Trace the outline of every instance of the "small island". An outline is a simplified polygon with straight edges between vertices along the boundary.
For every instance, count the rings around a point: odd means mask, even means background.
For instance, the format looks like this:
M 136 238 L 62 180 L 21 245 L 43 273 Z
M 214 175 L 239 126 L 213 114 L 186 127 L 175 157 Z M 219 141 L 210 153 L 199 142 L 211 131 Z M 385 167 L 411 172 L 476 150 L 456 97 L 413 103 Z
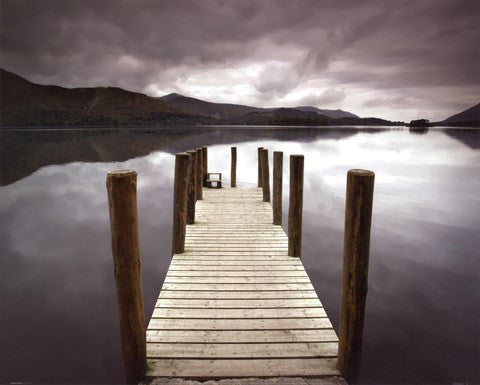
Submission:
M 412 127 L 425 128 L 431 127 L 434 125 L 427 119 L 419 119 L 417 120 L 412 120 L 408 125 L 408 127 Z

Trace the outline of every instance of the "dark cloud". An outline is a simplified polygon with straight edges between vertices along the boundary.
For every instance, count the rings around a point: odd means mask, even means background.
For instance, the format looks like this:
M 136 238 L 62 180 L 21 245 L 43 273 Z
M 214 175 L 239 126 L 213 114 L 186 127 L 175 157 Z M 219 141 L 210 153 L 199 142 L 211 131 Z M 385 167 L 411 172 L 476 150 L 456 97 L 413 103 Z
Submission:
M 346 0 L 318 1 L 301 0 L 293 1 L 217 1 L 91 0 L 71 1 L 49 0 L 1 0 L 0 65 L 35 81 L 69 86 L 92 85 L 114 85 L 140 91 L 173 90 L 205 96 L 232 98 L 245 103 L 292 103 L 309 95 L 321 95 L 331 89 L 346 88 L 348 96 L 338 100 L 342 107 L 359 108 L 374 107 L 375 91 L 383 92 L 377 101 L 385 100 L 383 107 L 388 108 L 396 98 L 430 100 L 423 108 L 441 107 L 445 111 L 443 99 L 448 98 L 467 107 L 478 102 L 480 85 L 480 1 L 430 0 L 423 1 L 407 0 L 392 2 L 377 0 L 359 2 Z M 250 88 L 240 94 L 228 93 L 236 81 Z M 194 73 L 202 81 L 194 84 L 191 79 Z M 217 76 L 207 75 L 208 71 L 216 71 Z M 232 75 L 231 70 L 243 75 Z

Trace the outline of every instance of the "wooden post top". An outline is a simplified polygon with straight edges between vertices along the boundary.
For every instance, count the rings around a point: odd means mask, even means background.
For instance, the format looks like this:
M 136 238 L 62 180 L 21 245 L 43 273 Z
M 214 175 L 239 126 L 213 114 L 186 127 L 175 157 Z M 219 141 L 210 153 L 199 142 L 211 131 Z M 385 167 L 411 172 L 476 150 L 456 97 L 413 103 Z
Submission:
M 374 177 L 375 175 L 376 174 L 372 171 L 363 169 L 352 169 L 348 170 L 348 175 L 350 175 L 362 177 Z
M 107 178 L 124 178 L 128 177 L 135 176 L 137 175 L 136 171 L 130 170 L 115 170 L 111 171 L 108 171 L 107 174 Z

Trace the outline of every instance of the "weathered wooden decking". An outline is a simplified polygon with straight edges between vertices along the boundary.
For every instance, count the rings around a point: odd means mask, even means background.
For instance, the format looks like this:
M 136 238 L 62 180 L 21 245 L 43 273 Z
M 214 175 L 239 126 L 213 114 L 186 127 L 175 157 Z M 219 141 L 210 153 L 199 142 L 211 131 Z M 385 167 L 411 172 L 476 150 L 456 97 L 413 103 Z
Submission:
M 340 376 L 336 367 L 338 344 L 337 336 L 319 300 L 300 259 L 287 256 L 287 237 L 281 226 L 272 225 L 272 206 L 262 201 L 262 188 L 224 188 L 220 189 L 203 189 L 203 199 L 196 203 L 195 225 L 187 225 L 185 253 L 174 255 L 147 330 L 147 377 L 174 377 L 204 379 L 217 378 L 294 376 L 309 377 Z

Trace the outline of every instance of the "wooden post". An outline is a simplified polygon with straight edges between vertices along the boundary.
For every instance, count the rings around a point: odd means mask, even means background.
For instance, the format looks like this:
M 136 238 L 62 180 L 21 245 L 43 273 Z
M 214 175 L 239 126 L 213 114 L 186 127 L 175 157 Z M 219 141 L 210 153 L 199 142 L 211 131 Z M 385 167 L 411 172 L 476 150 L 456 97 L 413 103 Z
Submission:
M 237 148 L 235 147 L 231 147 L 231 187 L 236 187 L 236 173 L 237 155 Z
M 348 170 L 347 178 L 346 197 L 345 220 L 344 247 L 343 276 L 340 316 L 338 362 L 338 367 L 345 379 L 350 383 L 357 383 L 359 375 L 364 317 L 368 280 L 369 249 L 374 183 L 374 173 L 367 170 L 354 170 Z
M 258 188 L 261 188 L 262 186 L 262 178 L 261 155 L 261 150 L 264 148 L 262 147 L 258 147 L 257 152 L 258 150 Z
M 107 174 L 106 184 L 108 195 L 112 250 L 114 265 L 114 273 L 116 285 L 116 293 L 118 305 L 122 347 L 126 378 L 129 384 L 137 383 L 143 380 L 146 372 L 146 337 L 141 277 L 137 205 L 136 193 L 137 175 L 135 171 L 112 171 Z
M 290 155 L 290 192 L 289 201 L 288 224 L 288 255 L 294 257 L 301 257 L 302 232 L 302 222 L 303 200 L 304 158 L 303 155 Z
M 263 201 L 266 202 L 270 202 L 270 194 L 269 171 L 269 167 L 268 150 L 266 149 L 262 149 L 260 150 L 261 154 L 261 167 L 262 181 L 263 197 Z
M 273 178 L 273 225 L 282 225 L 282 201 L 283 167 L 283 152 L 274 151 Z
M 197 200 L 202 200 L 203 198 L 203 175 L 203 153 L 201 148 L 197 148 L 196 150 L 197 154 L 197 175 L 196 173 L 197 181 L 196 196 Z
M 196 176 L 197 164 L 197 153 L 195 150 L 187 151 L 190 157 L 189 164 L 189 173 L 187 199 L 187 224 L 193 224 L 195 220 L 195 214 L 196 192 L 196 188 L 197 180 Z
M 207 147 L 203 147 L 201 148 L 202 152 L 202 164 L 203 170 L 202 168 L 203 176 L 202 178 L 203 182 L 203 186 L 206 187 L 207 187 L 207 181 L 206 183 L 207 178 L 208 168 L 208 151 Z
M 188 175 L 189 157 L 188 153 L 176 153 L 175 168 L 174 191 L 173 214 L 173 222 L 172 245 L 172 254 L 177 254 L 185 252 L 184 251 L 186 227 L 187 207 Z

